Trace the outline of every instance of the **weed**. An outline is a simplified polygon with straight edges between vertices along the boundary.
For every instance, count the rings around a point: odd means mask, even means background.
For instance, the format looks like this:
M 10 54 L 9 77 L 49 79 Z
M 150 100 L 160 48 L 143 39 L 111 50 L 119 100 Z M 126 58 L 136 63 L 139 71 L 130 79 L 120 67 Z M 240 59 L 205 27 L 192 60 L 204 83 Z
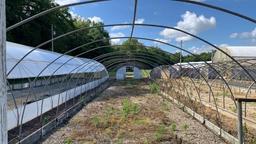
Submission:
M 123 100 L 122 103 L 122 116 L 125 118 L 129 117 L 127 116 L 130 115 L 134 115 L 138 113 L 139 113 L 140 109 L 138 104 L 134 103 L 133 103 L 128 99 L 127 98 Z
M 118 144 L 123 144 L 124 143 L 123 140 L 124 142 L 123 138 L 118 138 L 117 143 Z
M 256 138 L 253 138 L 250 143 L 252 144 L 256 144 Z
M 171 127 L 171 131 L 174 132 L 175 132 L 177 127 L 175 123 L 173 123 L 169 126 Z
M 167 111 L 170 110 L 170 103 L 167 101 L 163 101 L 161 105 L 163 109 L 163 110 Z
M 140 119 L 136 119 L 134 122 L 135 124 L 140 125 L 145 125 L 149 123 L 150 123 L 150 119 L 148 118 L 144 118 Z
M 43 125 L 47 124 L 48 123 L 50 119 L 49 116 L 45 116 L 43 119 Z
M 182 125 L 182 128 L 186 131 L 189 127 L 187 124 L 183 124 L 185 125 Z
M 163 136 L 166 132 L 166 129 L 164 125 L 160 125 L 155 133 L 156 140 L 159 141 L 161 140 Z
M 244 125 L 243 128 L 244 133 L 248 133 L 248 129 L 246 125 Z
M 70 138 L 68 138 L 64 140 L 64 144 L 73 144 L 72 139 Z
M 79 101 L 85 101 L 85 97 L 83 96 L 82 95 L 79 99 Z
M 109 117 L 115 113 L 115 109 L 112 107 L 107 107 L 104 113 L 105 113 L 105 116 L 108 120 L 109 118 Z
M 99 127 L 100 123 L 100 118 L 97 116 L 95 116 L 91 118 L 91 122 L 97 129 Z
M 145 144 L 149 144 L 148 139 L 145 139 L 143 143 Z
M 156 83 L 150 83 L 149 86 L 151 93 L 159 93 L 160 92 L 160 88 L 158 84 Z
M 223 91 L 223 97 L 226 97 L 230 95 L 229 92 L 225 91 Z
M 236 113 L 236 107 L 232 106 L 228 107 L 230 108 L 232 112 Z

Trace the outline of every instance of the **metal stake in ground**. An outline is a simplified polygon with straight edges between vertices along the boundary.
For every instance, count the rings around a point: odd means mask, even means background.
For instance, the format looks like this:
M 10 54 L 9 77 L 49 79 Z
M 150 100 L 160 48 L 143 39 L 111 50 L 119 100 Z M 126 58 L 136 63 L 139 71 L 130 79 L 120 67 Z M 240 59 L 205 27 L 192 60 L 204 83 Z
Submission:
M 7 126 L 7 98 L 6 79 L 6 19 L 5 4 L 5 0 L 0 0 L 0 143 L 2 144 L 6 144 L 8 143 Z
M 242 114 L 242 101 L 238 100 L 237 103 L 237 109 L 238 123 L 238 136 L 239 144 L 243 144 L 243 129 Z
M 256 98 L 250 98 L 246 97 L 248 98 L 242 97 L 236 97 L 235 99 L 237 102 L 237 108 L 238 124 L 238 136 L 239 144 L 244 144 L 244 140 L 243 125 L 242 110 L 242 102 L 256 102 Z

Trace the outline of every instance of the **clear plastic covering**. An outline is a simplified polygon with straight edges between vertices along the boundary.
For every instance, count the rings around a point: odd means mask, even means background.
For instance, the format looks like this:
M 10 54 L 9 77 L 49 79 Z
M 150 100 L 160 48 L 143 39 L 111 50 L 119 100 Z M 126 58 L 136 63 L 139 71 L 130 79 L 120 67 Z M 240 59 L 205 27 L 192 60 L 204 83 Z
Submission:
M 75 58 L 71 56 L 65 55 L 61 56 L 62 54 L 54 52 L 44 50 L 40 49 L 36 49 L 25 57 L 11 72 L 8 76 L 8 79 L 11 79 L 24 78 L 41 76 L 60 75 L 72 73 L 97 72 L 105 70 L 105 66 L 100 63 L 96 61 L 91 59 L 79 58 Z M 6 57 L 7 61 L 7 74 L 22 58 L 23 57 L 33 49 L 33 47 L 31 47 L 11 42 L 7 42 L 6 45 L 7 49 L 7 53 Z M 39 72 L 43 71 L 41 74 Z M 51 64 L 49 63 L 54 62 Z M 44 68 L 47 67 L 46 69 Z
M 176 66 L 180 67 L 181 66 L 183 68 L 195 68 L 193 67 L 198 68 L 206 66 L 206 63 L 211 64 L 212 62 L 213 61 L 209 61 L 203 62 L 205 61 L 202 61 L 198 62 L 191 62 L 187 63 L 187 62 L 182 63 L 178 63 L 173 66 Z M 175 68 L 178 69 L 177 67 Z M 194 66 L 191 66 L 192 65 Z

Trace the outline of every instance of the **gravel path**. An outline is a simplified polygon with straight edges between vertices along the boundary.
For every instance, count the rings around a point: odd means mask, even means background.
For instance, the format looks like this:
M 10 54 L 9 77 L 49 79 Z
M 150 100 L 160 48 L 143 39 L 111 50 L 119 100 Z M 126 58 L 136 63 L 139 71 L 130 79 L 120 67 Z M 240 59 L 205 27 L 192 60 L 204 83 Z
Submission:
M 138 85 L 112 86 L 102 93 L 100 97 L 86 106 L 65 125 L 54 132 L 45 140 L 42 142 L 43 144 L 76 143 L 82 144 L 91 143 L 130 143 L 162 143 L 166 144 L 185 143 L 208 144 L 224 144 L 225 142 L 203 126 L 197 121 L 171 103 L 163 99 L 158 95 L 150 93 L 148 86 L 140 83 Z M 102 128 L 97 128 L 91 124 L 91 118 L 97 116 L 104 117 L 106 109 L 112 108 L 113 112 L 118 113 L 122 108 L 123 101 L 128 98 L 133 103 L 137 104 L 140 108 L 140 112 L 138 114 L 130 116 L 127 120 L 123 121 L 118 114 L 110 115 L 111 122 L 110 126 Z

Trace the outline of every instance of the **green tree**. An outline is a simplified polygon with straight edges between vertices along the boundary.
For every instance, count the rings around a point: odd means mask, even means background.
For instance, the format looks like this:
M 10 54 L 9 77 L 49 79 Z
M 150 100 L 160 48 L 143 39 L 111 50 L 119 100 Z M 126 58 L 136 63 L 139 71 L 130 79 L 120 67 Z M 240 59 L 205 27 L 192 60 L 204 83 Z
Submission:
M 69 12 L 68 8 L 62 8 L 46 15 L 38 18 L 11 31 L 7 33 L 7 40 L 18 43 L 31 46 L 35 46 L 48 40 L 51 39 L 51 26 L 54 25 L 54 31 L 56 36 L 66 33 L 70 31 L 84 27 L 95 27 L 90 29 L 84 29 L 84 30 L 68 36 L 63 37 L 55 41 L 54 42 L 54 51 L 58 52 L 63 53 L 71 49 L 86 43 L 94 41 L 100 39 L 105 39 L 104 41 L 95 43 L 84 47 L 71 53 L 71 55 L 76 55 L 92 48 L 105 45 L 110 45 L 108 38 L 109 38 L 108 32 L 103 29 L 103 23 L 94 23 L 88 20 L 83 20 L 79 18 L 73 18 Z M 10 0 L 6 1 L 7 19 L 7 26 L 10 26 L 14 24 L 32 16 L 50 8 L 58 6 L 53 0 Z M 112 50 L 110 47 L 103 49 L 86 54 L 82 55 L 84 57 L 92 57 Z M 50 43 L 42 47 L 42 49 L 51 50 L 51 45 Z

